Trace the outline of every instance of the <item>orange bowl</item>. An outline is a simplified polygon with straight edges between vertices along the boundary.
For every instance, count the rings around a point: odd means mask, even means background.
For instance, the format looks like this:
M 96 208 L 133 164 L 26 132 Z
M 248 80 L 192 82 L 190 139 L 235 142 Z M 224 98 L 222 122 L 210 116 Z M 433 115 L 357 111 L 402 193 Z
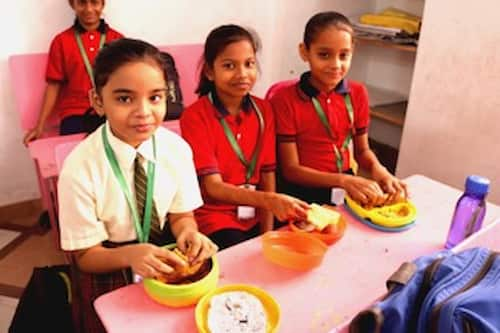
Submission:
M 292 222 L 289 223 L 289 229 L 294 232 L 308 234 L 324 242 L 325 244 L 330 245 L 334 244 L 337 241 L 343 236 L 346 227 L 346 223 L 344 218 L 341 214 L 339 221 L 335 224 L 330 225 L 328 232 L 323 232 L 315 230 L 316 231 L 309 231 L 303 230 L 298 227 Z
M 264 257 L 275 264 L 292 269 L 299 270 L 309 270 L 321 264 L 324 255 L 328 247 L 320 240 L 306 233 L 302 233 L 287 231 L 271 231 L 266 233 L 262 237 L 262 245 Z

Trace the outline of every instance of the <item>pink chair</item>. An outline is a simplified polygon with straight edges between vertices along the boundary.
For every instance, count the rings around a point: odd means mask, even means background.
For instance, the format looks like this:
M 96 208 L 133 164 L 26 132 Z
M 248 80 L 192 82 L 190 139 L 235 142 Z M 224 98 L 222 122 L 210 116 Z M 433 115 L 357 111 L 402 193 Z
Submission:
M 159 46 L 158 48 L 162 51 L 168 52 L 174 59 L 180 78 L 180 85 L 183 96 L 184 107 L 186 107 L 195 102 L 198 97 L 194 92 L 198 83 L 198 76 L 197 70 L 199 61 L 203 53 L 204 48 L 203 44 L 181 44 L 177 45 L 171 45 Z
M 282 89 L 290 86 L 293 85 L 298 82 L 298 79 L 293 79 L 289 80 L 285 80 L 277 82 L 270 86 L 266 93 L 265 98 L 267 100 L 271 99 L 278 91 Z
M 9 58 L 9 66 L 10 76 L 13 88 L 15 104 L 20 116 L 20 123 L 22 131 L 25 132 L 36 126 L 46 85 L 45 77 L 45 73 L 48 56 L 47 53 L 39 53 L 35 54 L 26 54 L 14 55 Z M 56 115 L 52 114 L 47 123 L 49 130 L 44 136 L 53 136 L 58 134 L 59 121 Z

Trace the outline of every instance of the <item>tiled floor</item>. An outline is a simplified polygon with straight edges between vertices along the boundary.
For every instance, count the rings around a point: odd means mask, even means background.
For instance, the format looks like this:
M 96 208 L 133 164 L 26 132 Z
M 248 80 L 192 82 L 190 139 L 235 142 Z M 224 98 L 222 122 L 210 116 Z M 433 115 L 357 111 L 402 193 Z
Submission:
M 51 232 L 41 230 L 38 225 L 38 218 L 41 212 L 39 205 L 30 204 L 26 206 L 17 206 L 13 209 L 6 210 L 1 207 L 0 231 L 0 332 L 7 332 L 9 326 L 20 296 L 30 277 L 34 267 L 39 267 L 62 264 L 65 260 L 63 253 L 56 248 L 54 237 Z

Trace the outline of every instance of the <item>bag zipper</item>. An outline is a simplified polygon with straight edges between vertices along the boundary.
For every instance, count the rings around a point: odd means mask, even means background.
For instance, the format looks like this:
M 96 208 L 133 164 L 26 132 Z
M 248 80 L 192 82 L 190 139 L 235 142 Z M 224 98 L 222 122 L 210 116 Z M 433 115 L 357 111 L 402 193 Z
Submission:
M 419 289 L 415 303 L 414 309 L 412 315 L 412 317 L 409 322 L 409 332 L 416 332 L 417 328 L 417 323 L 419 314 L 424 301 L 427 295 L 431 288 L 431 284 L 432 280 L 440 265 L 445 258 L 443 257 L 435 260 L 427 266 L 424 272 L 422 283 Z
M 476 333 L 477 331 L 473 325 L 471 321 L 465 318 L 464 317 L 462 328 L 464 333 Z
M 498 254 L 496 253 L 490 253 L 487 259 L 481 268 L 476 274 L 468 283 L 451 295 L 436 305 L 434 307 L 431 312 L 430 319 L 430 332 L 438 332 L 440 312 L 445 303 L 454 297 L 464 292 L 473 287 L 477 284 L 483 279 L 490 269 L 494 262 Z

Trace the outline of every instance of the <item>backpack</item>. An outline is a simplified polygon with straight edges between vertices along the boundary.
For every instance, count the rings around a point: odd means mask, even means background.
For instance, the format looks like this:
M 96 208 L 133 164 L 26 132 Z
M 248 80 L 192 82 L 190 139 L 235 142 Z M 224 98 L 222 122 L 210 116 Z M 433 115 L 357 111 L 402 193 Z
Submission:
M 167 111 L 165 115 L 164 120 L 170 120 L 179 119 L 180 116 L 184 108 L 183 102 L 183 98 L 179 82 L 179 76 L 178 72 L 176 68 L 174 59 L 169 53 L 165 52 L 161 52 L 162 57 L 165 63 L 166 70 L 167 76 Z
M 70 333 L 74 331 L 71 307 L 71 294 L 70 269 L 69 265 L 58 265 L 60 266 L 40 267 L 35 267 L 28 283 L 22 294 L 18 304 L 13 318 L 9 328 L 9 333 L 26 332 L 64 332 Z
M 388 292 L 385 297 L 370 308 L 359 313 L 350 323 L 349 332 L 405 332 L 412 333 L 437 332 L 441 333 L 462 332 L 479 332 L 496 333 L 500 332 L 500 259 L 498 254 L 485 248 L 480 247 L 462 251 L 456 254 L 449 250 L 440 251 L 431 255 L 421 257 L 410 263 L 405 263 L 387 281 Z

